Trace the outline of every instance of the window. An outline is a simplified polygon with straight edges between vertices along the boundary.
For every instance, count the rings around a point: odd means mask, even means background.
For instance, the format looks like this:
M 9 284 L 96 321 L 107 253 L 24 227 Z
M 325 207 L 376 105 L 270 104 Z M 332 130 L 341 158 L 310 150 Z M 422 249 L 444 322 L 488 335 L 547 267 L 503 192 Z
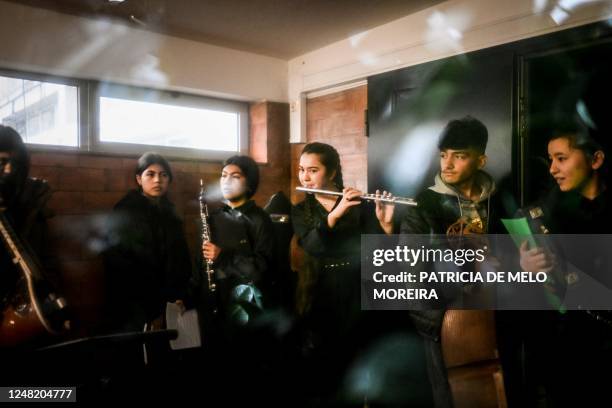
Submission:
M 98 85 L 95 98 L 98 109 L 98 130 L 94 145 L 95 150 L 114 152 L 141 152 L 147 150 L 154 150 L 164 154 L 184 157 L 221 159 L 238 152 L 245 146 L 248 133 L 248 105 L 244 103 L 173 92 L 148 89 L 115 84 L 102 83 Z
M 120 154 L 139 155 L 148 150 L 154 150 L 171 157 L 221 160 L 246 148 L 248 137 L 248 103 L 239 102 L 182 93 L 115 84 L 55 77 L 0 69 L 0 123 L 15 128 L 29 145 L 62 150 L 79 150 Z
M 21 135 L 26 143 L 75 147 L 79 146 L 78 115 L 78 90 L 77 86 L 23 79 L 6 76 L 0 76 L 0 123 L 15 128 Z
M 239 147 L 239 115 L 235 112 L 225 112 L 206 109 L 113 98 L 100 97 L 100 142 L 107 142 L 128 143 L 207 150 L 238 151 Z

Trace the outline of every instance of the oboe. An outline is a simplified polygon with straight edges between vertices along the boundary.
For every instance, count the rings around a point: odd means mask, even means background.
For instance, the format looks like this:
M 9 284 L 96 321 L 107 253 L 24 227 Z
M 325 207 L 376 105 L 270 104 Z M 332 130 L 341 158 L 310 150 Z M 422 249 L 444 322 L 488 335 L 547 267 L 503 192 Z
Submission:
M 205 191 L 204 184 L 202 179 L 200 179 L 200 183 L 201 187 L 199 198 L 200 208 L 200 213 L 202 225 L 202 243 L 209 241 L 211 237 L 210 228 L 208 221 L 208 209 L 205 198 Z M 213 296 L 216 289 L 216 284 L 214 278 L 213 261 L 209 259 L 203 258 L 203 266 L 207 275 L 208 287 L 209 290 Z
M 417 203 L 414 199 L 405 197 L 393 197 L 389 198 L 380 196 L 377 198 L 375 194 L 366 194 L 359 196 L 359 199 L 373 201 L 378 200 L 385 203 L 406 205 L 413 206 L 417 206 Z M 334 191 L 301 187 L 296 187 L 296 190 L 299 191 L 308 193 L 328 195 L 338 196 L 342 196 L 343 193 L 339 191 Z

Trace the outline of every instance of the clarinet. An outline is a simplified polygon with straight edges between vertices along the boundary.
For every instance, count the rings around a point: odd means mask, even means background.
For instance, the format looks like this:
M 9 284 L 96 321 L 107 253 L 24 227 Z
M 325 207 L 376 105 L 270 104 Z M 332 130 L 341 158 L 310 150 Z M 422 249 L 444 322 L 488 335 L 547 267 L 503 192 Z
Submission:
M 211 237 L 210 228 L 208 221 L 208 209 L 205 198 L 205 190 L 203 180 L 200 178 L 200 186 L 201 186 L 199 198 L 200 208 L 200 213 L 202 225 L 202 243 L 210 241 Z M 203 257 L 203 267 L 206 273 L 209 292 L 213 298 L 216 291 L 216 285 L 214 277 L 213 261 Z M 217 313 L 216 303 L 213 306 L 213 313 Z

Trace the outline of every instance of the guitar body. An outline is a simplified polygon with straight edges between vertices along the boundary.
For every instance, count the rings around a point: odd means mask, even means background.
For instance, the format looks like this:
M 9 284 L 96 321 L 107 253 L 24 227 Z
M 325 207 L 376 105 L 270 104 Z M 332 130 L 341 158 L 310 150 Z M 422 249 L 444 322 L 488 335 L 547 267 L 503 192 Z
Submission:
M 46 328 L 41 322 L 30 303 L 23 303 L 18 305 L 9 305 L 4 309 L 0 323 L 0 347 L 13 347 L 25 343 L 30 340 L 39 337 L 47 332 Z

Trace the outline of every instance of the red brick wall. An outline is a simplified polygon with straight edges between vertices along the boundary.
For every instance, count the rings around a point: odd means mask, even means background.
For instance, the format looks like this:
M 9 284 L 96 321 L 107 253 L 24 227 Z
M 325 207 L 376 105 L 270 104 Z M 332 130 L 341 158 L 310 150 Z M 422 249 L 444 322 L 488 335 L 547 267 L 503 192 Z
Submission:
M 267 135 L 268 125 L 268 103 L 264 102 L 251 104 L 249 108 L 249 138 L 250 143 L 249 148 L 249 155 L 258 163 L 265 164 L 268 160 Z
M 282 191 L 289 197 L 290 191 L 291 167 L 290 169 L 291 146 L 289 142 L 289 105 L 282 103 L 263 102 L 250 105 L 250 155 L 260 164 L 260 184 L 254 200 L 263 207 L 271 196 L 277 192 Z

